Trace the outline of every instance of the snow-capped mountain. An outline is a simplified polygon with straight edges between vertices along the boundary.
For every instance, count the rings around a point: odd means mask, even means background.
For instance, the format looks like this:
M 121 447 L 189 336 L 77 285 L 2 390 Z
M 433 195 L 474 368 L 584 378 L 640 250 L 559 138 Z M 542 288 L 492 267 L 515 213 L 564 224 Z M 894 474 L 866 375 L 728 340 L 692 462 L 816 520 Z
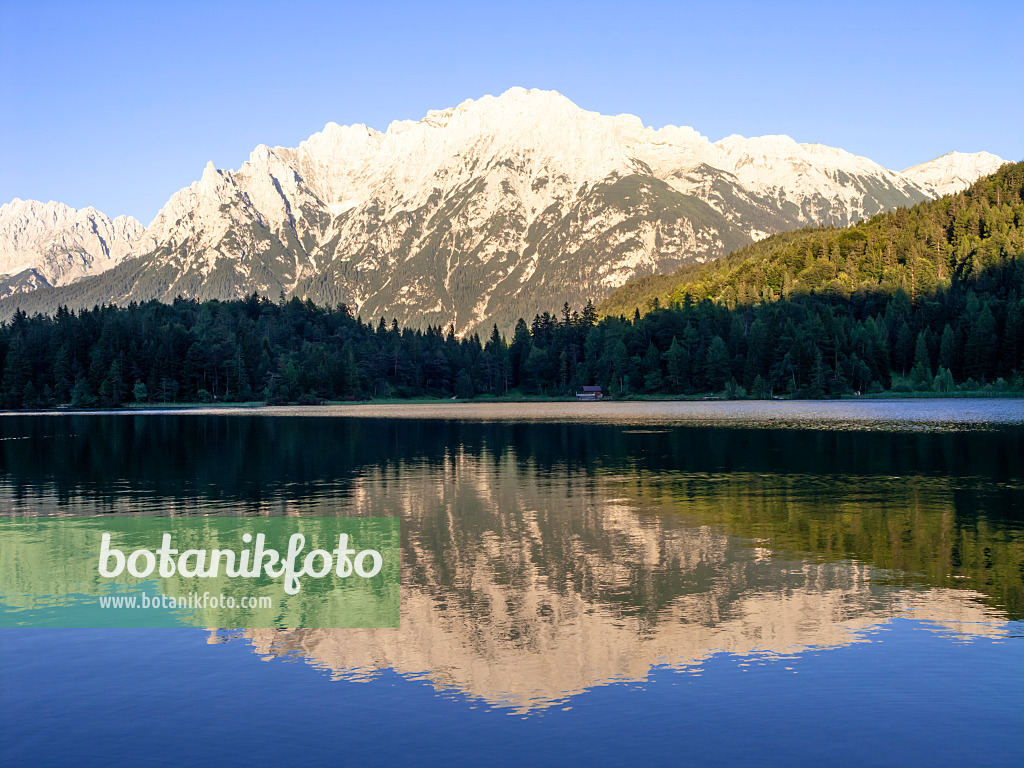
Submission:
M 714 258 L 771 233 L 808 224 L 845 224 L 895 206 L 912 204 L 934 195 L 933 188 L 841 150 L 775 136 L 746 139 L 735 135 L 714 143 L 692 129 L 670 126 L 655 131 L 630 115 L 606 116 L 583 110 L 558 93 L 515 88 L 498 97 L 489 96 L 412 121 L 394 122 L 382 133 L 361 125 L 342 127 L 332 123 L 295 148 L 259 146 L 236 172 L 207 167 L 199 181 L 173 195 L 137 242 L 129 259 L 102 275 L 12 299 L 31 310 L 156 298 L 232 298 L 256 291 L 274 297 L 280 292 L 325 303 L 346 303 L 365 318 L 388 317 L 415 324 L 449 324 L 462 333 L 495 322 L 504 327 L 543 310 L 602 298 L 631 278 Z
M 65 285 L 86 276 L 104 272 L 122 261 L 144 232 L 143 226 L 133 218 L 122 215 L 113 220 L 91 207 L 76 210 L 57 202 L 44 202 L 16 199 L 0 206 L 0 277 L 0 295 L 47 286 Z
M 951 152 L 940 157 L 904 170 L 901 174 L 935 197 L 957 192 L 968 186 L 980 177 L 994 173 L 1005 161 L 997 156 L 986 152 L 970 153 Z

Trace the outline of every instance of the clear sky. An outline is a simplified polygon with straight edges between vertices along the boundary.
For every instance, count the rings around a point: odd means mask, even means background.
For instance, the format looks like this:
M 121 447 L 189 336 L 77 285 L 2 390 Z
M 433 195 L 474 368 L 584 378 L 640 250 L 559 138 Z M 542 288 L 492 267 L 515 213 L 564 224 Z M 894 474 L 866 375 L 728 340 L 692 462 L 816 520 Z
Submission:
M 328 122 L 365 123 L 382 131 L 394 119 L 418 119 L 429 111 L 516 86 L 557 90 L 587 110 L 638 115 L 647 125 L 690 125 L 714 141 L 728 135 L 788 134 L 799 141 L 835 145 L 897 170 L 954 150 L 993 152 L 1009 160 L 1024 160 L 1024 2 L 829 3 L 825 2 L 526 3 L 268 2 L 58 2 L 0 0 L 0 203 L 18 197 L 94 206 L 111 216 L 130 213 L 147 224 L 173 192 L 198 178 L 207 160 L 222 168 L 238 168 L 257 144 L 294 146 Z

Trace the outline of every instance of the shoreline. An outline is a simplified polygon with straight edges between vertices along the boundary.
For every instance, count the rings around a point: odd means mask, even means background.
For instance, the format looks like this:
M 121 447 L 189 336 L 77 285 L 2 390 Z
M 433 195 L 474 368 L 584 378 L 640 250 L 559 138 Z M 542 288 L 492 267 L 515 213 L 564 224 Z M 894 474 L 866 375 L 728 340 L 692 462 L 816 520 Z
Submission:
M 233 402 L 132 403 L 121 406 L 74 408 L 69 405 L 44 408 L 13 410 L 0 410 L 2 415 L 110 413 L 141 413 L 213 410 L 257 410 L 280 407 L 314 409 L 326 407 L 394 406 L 415 405 L 522 405 L 556 403 L 586 403 L 572 396 L 539 396 L 481 397 L 466 399 L 421 397 L 417 398 L 371 398 L 362 400 L 324 401 L 314 404 L 301 404 L 296 402 L 270 403 L 263 401 Z M 1008 392 L 968 392 L 946 393 L 922 392 L 896 393 L 891 392 L 841 396 L 837 398 L 796 398 L 787 396 L 770 398 L 729 398 L 717 395 L 670 396 L 640 395 L 618 398 L 610 397 L 588 403 L 597 407 L 601 403 L 669 403 L 673 402 L 698 403 L 811 403 L 816 402 L 853 403 L 862 401 L 883 402 L 946 400 L 1024 400 L 1024 391 Z

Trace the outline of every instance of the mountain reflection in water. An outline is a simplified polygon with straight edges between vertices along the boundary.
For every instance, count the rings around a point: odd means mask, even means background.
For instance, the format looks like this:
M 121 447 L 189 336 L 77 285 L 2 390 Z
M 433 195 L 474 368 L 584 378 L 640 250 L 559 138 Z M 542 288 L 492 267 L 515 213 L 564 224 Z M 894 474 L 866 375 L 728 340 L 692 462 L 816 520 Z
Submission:
M 254 630 L 243 634 L 262 657 L 302 657 L 339 678 L 360 680 L 386 669 L 517 711 L 546 707 L 593 687 L 613 682 L 645 680 L 653 666 L 699 671 L 701 662 L 719 652 L 759 658 L 841 646 L 867 639 L 869 631 L 898 617 L 911 617 L 960 636 L 1005 636 L 1007 615 L 977 591 L 929 585 L 921 574 L 891 573 L 840 553 L 776 550 L 770 537 L 744 537 L 754 531 L 728 522 L 736 515 L 762 522 L 782 510 L 798 529 L 823 514 L 861 524 L 884 517 L 888 508 L 908 509 L 941 529 L 945 511 L 941 481 L 919 482 L 909 489 L 883 482 L 831 485 L 830 508 L 821 510 L 823 487 L 790 478 L 787 482 L 745 475 L 686 477 L 670 471 L 631 477 L 541 472 L 510 454 L 503 459 L 459 452 L 431 465 L 368 472 L 354 485 L 350 497 L 351 511 L 369 515 L 380 509 L 401 510 L 404 522 L 402 624 L 399 630 Z
M 834 430 L 826 423 L 793 429 L 751 428 L 623 419 L 622 424 L 350 418 L 277 410 L 273 413 L 9 417 L 0 420 L 5 441 L 0 444 L 0 503 L 15 514 L 328 514 L 402 517 L 403 548 L 402 624 L 399 630 L 260 630 L 211 633 L 211 642 L 243 640 L 264 658 L 300 658 L 340 679 L 366 680 L 387 669 L 517 712 L 542 708 L 608 682 L 645 680 L 655 666 L 700 672 L 702 662 L 717 653 L 770 659 L 858 643 L 897 617 L 912 618 L 960 639 L 1011 634 L 1024 614 L 1023 429 L 1012 417 L 987 430 L 970 419 L 923 422 L 936 428 Z M 998 402 L 999 414 L 1020 412 Z

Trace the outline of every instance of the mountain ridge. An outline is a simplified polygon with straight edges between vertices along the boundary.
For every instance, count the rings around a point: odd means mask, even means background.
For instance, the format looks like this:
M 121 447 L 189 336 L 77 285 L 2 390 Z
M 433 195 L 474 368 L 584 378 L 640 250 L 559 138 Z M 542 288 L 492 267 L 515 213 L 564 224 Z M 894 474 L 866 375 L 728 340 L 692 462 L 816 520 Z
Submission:
M 957 192 L 965 188 L 979 178 L 993 172 L 1005 162 L 997 156 L 987 152 L 963 153 L 955 151 L 903 170 L 900 174 L 913 180 L 937 197 Z
M 513 321 L 555 304 L 600 299 L 633 278 L 715 258 L 773 233 L 809 224 L 845 224 L 889 208 L 916 203 L 934 195 L 922 185 L 866 159 L 825 145 L 800 144 L 785 135 L 710 141 L 692 128 L 669 126 L 654 130 L 632 115 L 607 116 L 585 111 L 557 92 L 516 89 L 427 113 L 421 121 L 393 121 L 386 131 L 330 123 L 294 148 L 258 145 L 237 171 L 219 170 L 209 163 L 200 179 L 172 196 L 119 264 L 73 285 L 37 290 L 0 302 L 0 312 L 10 315 L 13 302 L 30 311 L 53 312 L 57 307 L 183 296 L 201 299 L 286 294 L 330 304 L 344 303 L 366 316 L 388 315 L 402 322 L 454 324 L 459 333 Z M 921 172 L 933 187 L 942 182 L 939 168 Z
M 121 215 L 112 220 L 91 206 L 77 210 L 56 201 L 45 202 L 15 198 L 0 206 L 0 297 L 17 291 L 19 285 L 44 286 L 66 285 L 84 277 L 106 271 L 124 259 L 143 234 L 143 227 L 135 218 Z

